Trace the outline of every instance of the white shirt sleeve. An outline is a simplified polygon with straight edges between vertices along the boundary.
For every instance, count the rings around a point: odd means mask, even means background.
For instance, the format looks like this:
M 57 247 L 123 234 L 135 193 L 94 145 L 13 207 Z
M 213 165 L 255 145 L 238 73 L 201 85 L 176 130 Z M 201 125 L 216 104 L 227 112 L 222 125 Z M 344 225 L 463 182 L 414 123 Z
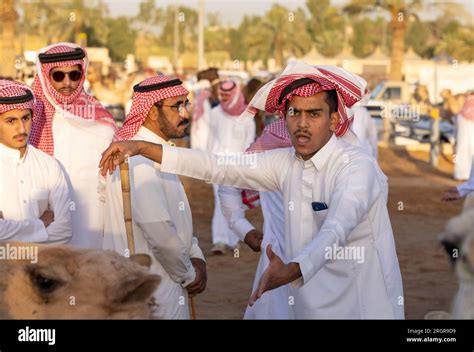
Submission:
M 185 287 L 195 279 L 195 270 L 190 260 L 189 249 L 181 239 L 173 222 L 167 208 L 166 196 L 163 189 L 163 185 L 160 174 L 153 166 L 153 164 L 143 157 L 135 157 L 130 159 L 130 170 L 131 194 L 133 207 L 132 209 L 134 222 L 140 227 L 147 242 L 155 257 L 174 281 Z
M 69 242 L 72 237 L 71 216 L 70 210 L 71 200 L 68 185 L 64 173 L 57 162 L 55 162 L 55 167 L 50 178 L 49 207 L 54 213 L 54 220 L 46 229 L 48 236 L 47 243 L 63 244 Z
M 242 203 L 241 190 L 233 187 L 219 186 L 218 188 L 218 192 L 222 213 L 226 219 L 231 230 L 232 230 L 243 242 L 247 233 L 255 228 L 245 217 L 246 206 Z
M 280 190 L 280 185 L 279 178 L 282 172 L 286 172 L 285 165 L 282 161 L 282 157 L 286 156 L 287 151 L 283 150 L 277 150 L 260 153 L 255 153 L 251 156 L 246 156 L 248 161 L 241 164 L 225 162 L 224 157 L 201 151 L 163 145 L 163 153 L 162 164 L 155 163 L 155 167 L 163 172 L 172 173 L 203 180 L 209 183 L 251 189 L 261 191 L 271 191 Z
M 464 183 L 457 186 L 457 189 L 462 198 L 463 197 L 474 191 L 474 176 Z
M 136 222 L 142 231 L 143 235 L 147 241 L 149 247 L 152 251 L 155 257 L 174 281 L 185 287 L 195 280 L 195 270 L 190 260 L 188 250 L 177 234 L 174 224 L 170 221 L 165 222 L 145 223 Z
M 323 210 L 328 212 L 323 224 L 318 233 L 290 262 L 294 262 L 298 263 L 303 277 L 293 282 L 292 286 L 300 286 L 310 280 L 326 263 L 325 253 L 327 248 L 332 248 L 334 244 L 337 246 L 345 246 L 347 236 L 352 232 L 354 228 L 360 224 L 378 197 L 382 197 L 382 186 L 377 176 L 374 161 L 367 158 L 358 159 L 349 163 L 338 173 L 334 190 L 329 202 L 329 210 Z
M 48 233 L 47 233 L 43 223 L 40 219 L 29 219 L 21 221 L 17 221 L 5 219 L 0 219 L 0 240 L 13 240 L 21 242 L 44 242 L 48 240 Z
M 203 253 L 200 247 L 199 248 L 198 240 L 196 237 L 192 237 L 192 241 L 189 256 L 192 258 L 196 258 L 206 261 Z

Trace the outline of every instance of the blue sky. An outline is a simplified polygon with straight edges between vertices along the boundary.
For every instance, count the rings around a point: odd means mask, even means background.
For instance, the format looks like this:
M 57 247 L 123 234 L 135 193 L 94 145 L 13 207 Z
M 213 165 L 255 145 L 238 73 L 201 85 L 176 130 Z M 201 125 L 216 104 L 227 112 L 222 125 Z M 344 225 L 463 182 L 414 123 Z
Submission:
M 205 0 L 206 12 L 218 12 L 222 17 L 222 24 L 238 25 L 244 15 L 262 15 L 275 3 L 279 3 L 291 9 L 295 9 L 299 7 L 305 8 L 306 0 Z M 110 11 L 113 16 L 126 15 L 135 15 L 138 11 L 140 0 L 104 0 L 109 6 Z M 172 4 L 180 4 L 197 9 L 198 0 L 155 0 L 156 6 L 165 7 Z M 470 14 L 474 17 L 474 0 L 453 0 L 449 1 L 439 0 L 423 0 L 428 3 L 437 2 L 437 3 L 444 2 L 444 3 L 457 2 L 463 3 Z M 336 5 L 342 5 L 348 2 L 345 0 L 333 0 L 332 3 Z M 428 13 L 426 17 L 435 17 L 435 13 Z

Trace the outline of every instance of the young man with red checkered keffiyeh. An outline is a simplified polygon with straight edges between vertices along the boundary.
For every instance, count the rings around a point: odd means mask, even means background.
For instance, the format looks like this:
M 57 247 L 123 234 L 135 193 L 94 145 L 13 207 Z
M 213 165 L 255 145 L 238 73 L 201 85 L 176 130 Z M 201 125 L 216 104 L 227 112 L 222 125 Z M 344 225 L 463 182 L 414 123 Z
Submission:
M 32 117 L 36 114 L 36 106 L 34 97 L 29 87 L 17 82 L 6 80 L 0 80 L 0 230 L 0 240 L 11 240 L 23 242 L 66 243 L 71 239 L 72 234 L 70 220 L 70 198 L 69 191 L 65 176 L 58 162 L 52 157 L 28 144 L 28 138 L 30 134 Z
M 153 313 L 153 317 L 165 319 L 190 319 L 187 301 L 188 294 L 192 296 L 200 293 L 205 289 L 207 277 L 205 260 L 197 240 L 193 235 L 192 216 L 189 204 L 182 183 L 177 175 L 162 173 L 154 167 L 154 162 L 140 155 L 129 159 L 131 197 L 134 241 L 136 252 L 148 254 L 152 258 L 150 271 L 160 276 L 161 280 L 154 296 L 157 307 Z M 141 140 L 174 147 L 171 139 L 184 137 L 190 116 L 189 112 L 190 106 L 187 97 L 188 93 L 179 79 L 163 75 L 158 75 L 145 80 L 135 86 L 131 109 L 122 127 L 116 134 L 117 140 Z M 123 214 L 123 205 L 120 187 L 120 177 L 118 172 L 107 178 L 106 195 L 106 218 L 104 238 L 104 249 L 112 249 L 123 255 L 128 247 Z
M 37 73 L 33 85 L 33 91 L 41 106 L 34 118 L 30 140 L 32 145 L 56 158 L 66 172 L 71 186 L 71 218 L 73 233 L 72 244 L 90 248 L 101 248 L 104 223 L 104 204 L 99 193 L 102 184 L 96 165 L 102 149 L 111 142 L 116 129 L 112 115 L 94 98 L 86 93 L 83 86 L 88 65 L 87 52 L 76 44 L 60 43 L 43 48 L 39 52 L 37 63 Z
M 288 310 L 290 318 L 305 319 L 404 319 L 403 287 L 387 205 L 388 190 L 387 179 L 374 160 L 358 144 L 357 138 L 350 128 L 353 117 L 351 106 L 369 96 L 365 80 L 340 68 L 331 66 L 311 66 L 295 60 L 278 77 L 261 88 L 250 103 L 245 114 L 251 118 L 258 109 L 273 113 L 278 111 L 285 118 L 292 146 L 256 154 L 255 161 L 248 165 L 221 164 L 217 157 L 204 152 L 142 142 L 114 142 L 104 153 L 100 163 L 103 173 L 110 172 L 128 155 L 142 155 L 162 164 L 155 164 L 161 171 L 188 176 L 223 185 L 265 191 L 281 190 L 285 212 L 285 232 L 284 261 L 272 251 L 271 244 L 266 247 L 269 264 L 249 302 L 251 306 L 267 291 L 289 283 Z

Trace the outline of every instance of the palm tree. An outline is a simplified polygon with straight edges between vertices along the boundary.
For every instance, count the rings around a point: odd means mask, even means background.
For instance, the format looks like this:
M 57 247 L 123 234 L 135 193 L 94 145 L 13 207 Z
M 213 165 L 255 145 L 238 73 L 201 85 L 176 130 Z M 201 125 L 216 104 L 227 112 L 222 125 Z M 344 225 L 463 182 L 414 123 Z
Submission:
M 402 80 L 402 71 L 404 51 L 404 42 L 406 26 L 406 22 L 412 14 L 421 7 L 421 0 L 351 0 L 348 5 L 345 6 L 344 10 L 350 14 L 358 14 L 364 12 L 374 12 L 378 9 L 382 9 L 386 11 L 390 14 L 390 24 L 392 31 L 391 55 L 390 76 L 390 80 Z
M 293 12 L 280 5 L 275 5 L 261 18 L 255 17 L 246 20 L 250 23 L 250 27 L 242 28 L 246 31 L 244 41 L 251 52 L 251 56 L 256 59 L 275 57 L 275 66 L 282 67 L 289 56 L 294 55 L 300 55 L 304 54 L 310 50 L 311 40 L 306 30 L 305 23 L 305 16 L 303 10 L 299 9 Z

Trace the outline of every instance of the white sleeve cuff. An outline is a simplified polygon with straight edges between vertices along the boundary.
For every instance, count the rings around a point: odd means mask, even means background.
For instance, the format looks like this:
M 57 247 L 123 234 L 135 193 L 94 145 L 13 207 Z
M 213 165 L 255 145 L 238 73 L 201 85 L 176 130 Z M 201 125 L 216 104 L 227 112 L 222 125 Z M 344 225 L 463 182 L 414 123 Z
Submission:
M 252 230 L 256 229 L 255 228 L 247 219 L 243 218 L 236 221 L 233 226 L 233 230 L 236 235 L 243 241 L 244 241 L 246 234 Z
M 298 288 L 302 286 L 311 279 L 311 278 L 314 274 L 314 269 L 313 264 L 309 255 L 302 255 L 298 256 L 294 259 L 289 262 L 294 262 L 299 264 L 299 267 L 302 274 L 302 276 L 296 280 L 291 283 L 291 287 Z
M 35 220 L 31 220 L 32 224 L 34 227 L 34 229 L 32 233 L 24 234 L 24 235 L 20 233 L 20 235 L 16 238 L 18 241 L 25 242 L 47 242 L 49 238 L 49 236 L 47 232 L 43 222 L 39 219 L 33 219 Z
M 205 261 L 205 257 L 204 257 L 203 253 L 198 244 L 198 241 L 196 237 L 192 237 L 192 242 L 189 254 L 190 256 L 190 258 L 197 258 L 202 260 Z

